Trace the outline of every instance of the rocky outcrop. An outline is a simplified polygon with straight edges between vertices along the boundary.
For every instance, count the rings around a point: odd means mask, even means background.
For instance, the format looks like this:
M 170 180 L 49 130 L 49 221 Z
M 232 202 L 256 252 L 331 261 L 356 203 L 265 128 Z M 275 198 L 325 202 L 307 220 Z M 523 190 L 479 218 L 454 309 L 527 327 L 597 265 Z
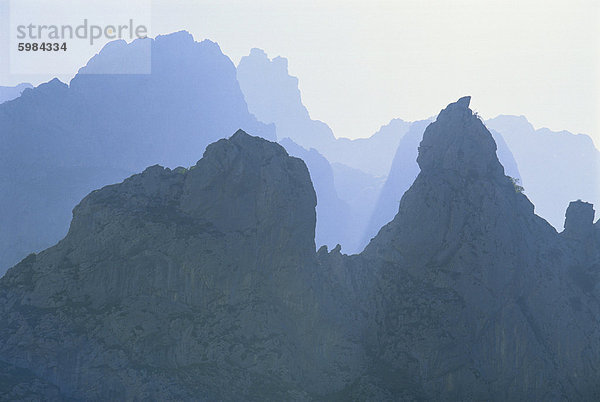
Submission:
M 598 221 L 595 226 L 593 223 L 595 212 L 592 204 L 579 200 L 570 203 L 565 215 L 565 228 L 561 235 L 566 252 L 571 258 L 568 265 L 571 278 L 583 291 L 592 294 L 597 294 L 598 286 L 600 282 L 600 230 L 598 230 Z
M 566 236 L 578 239 L 587 239 L 593 237 L 594 228 L 593 224 L 595 212 L 592 204 L 578 200 L 580 201 L 571 202 L 566 212 L 564 227 L 565 229 L 563 233 Z
M 118 184 L 93 192 L 77 206 L 68 235 L 54 247 L 26 258 L 0 279 L 0 361 L 14 395 L 19 384 L 34 384 L 38 393 L 78 399 L 293 400 L 595 400 L 600 398 L 597 363 L 600 359 L 600 266 L 597 252 L 600 239 L 578 236 L 589 231 L 594 217 L 586 203 L 574 203 L 567 213 L 567 229 L 561 234 L 534 213 L 533 205 L 504 173 L 492 135 L 470 109 L 468 96 L 447 106 L 424 132 L 417 160 L 422 171 L 403 196 L 397 214 L 359 255 L 343 255 L 340 247 L 315 249 L 314 237 L 316 197 L 304 162 L 289 156 L 281 146 L 241 132 L 211 145 L 194 168 L 169 170 L 156 165 Z M 15 370 L 24 370 L 23 382 L 15 381 Z

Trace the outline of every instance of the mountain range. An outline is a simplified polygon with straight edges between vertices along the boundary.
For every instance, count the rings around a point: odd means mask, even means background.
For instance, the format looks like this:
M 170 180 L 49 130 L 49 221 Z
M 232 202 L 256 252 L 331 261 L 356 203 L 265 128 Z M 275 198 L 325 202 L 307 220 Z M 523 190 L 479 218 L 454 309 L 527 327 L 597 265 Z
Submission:
M 124 41 L 109 42 L 67 85 L 56 79 L 28 90 L 14 100 L 0 104 L 0 184 L 3 189 L 0 198 L 0 273 L 33 251 L 38 251 L 52 245 L 66 234 L 73 208 L 79 200 L 93 189 L 119 181 L 151 164 L 159 163 L 171 167 L 194 165 L 206 146 L 223 135 L 242 128 L 268 139 L 275 140 L 275 128 L 260 122 L 249 112 L 236 78 L 236 68 L 215 42 L 207 41 L 195 42 L 189 33 L 181 32 L 150 39 L 141 39 L 128 44 Z M 141 42 L 151 42 L 151 74 L 94 74 L 134 52 Z
M 312 119 L 302 102 L 298 79 L 289 75 L 287 59 L 281 57 L 269 58 L 264 51 L 255 48 L 235 67 L 214 42 L 206 40 L 198 44 L 186 31 L 173 34 L 126 43 L 122 41 L 111 42 L 83 68 L 68 85 L 56 80 L 32 88 L 27 84 L 1 90 L 14 100 L 0 104 L 0 134 L 2 146 L 0 183 L 5 190 L 0 195 L 0 274 L 31 252 L 41 250 L 59 240 L 67 231 L 72 209 L 83 196 L 95 188 L 119 181 L 151 164 L 158 163 L 169 167 L 192 166 L 206 145 L 239 128 L 270 140 L 279 140 L 292 154 L 305 158 L 317 195 L 317 246 L 326 245 L 331 248 L 339 243 L 346 254 L 360 253 L 382 226 L 397 213 L 400 199 L 419 172 L 416 158 L 417 146 L 430 119 L 414 122 L 394 119 L 368 138 L 351 139 L 334 136 L 327 124 Z M 509 176 L 516 178 L 536 207 L 536 212 L 559 230 L 563 228 L 564 212 L 570 200 L 581 198 L 598 203 L 600 156 L 589 137 L 544 129 L 534 130 L 524 117 L 499 116 L 486 122 L 499 147 L 499 157 Z M 98 74 L 132 62 L 140 47 L 151 48 L 151 74 Z
M 594 223 L 593 204 L 573 200 L 566 211 L 565 230 L 560 233 L 534 213 L 534 206 L 500 163 L 495 138 L 470 108 L 470 97 L 464 97 L 444 108 L 423 133 L 417 156 L 419 173 L 400 201 L 398 212 L 369 243 L 362 253 L 350 256 L 324 246 L 315 251 L 316 197 L 305 162 L 289 155 L 281 145 L 239 131 L 206 147 L 203 158 L 189 169 L 152 166 L 118 184 L 93 191 L 75 207 L 68 235 L 54 246 L 24 259 L 0 279 L 0 357 L 2 385 L 8 398 L 58 399 L 301 400 L 594 400 L 600 398 L 598 363 L 600 359 L 600 223 Z
M 358 209 L 371 217 L 355 221 L 353 238 L 361 238 L 357 243 L 342 243 L 343 248 L 351 252 L 360 252 L 381 226 L 395 215 L 401 197 L 418 173 L 416 161 L 416 147 L 425 127 L 423 122 L 406 122 L 396 118 L 368 138 L 354 139 L 343 138 L 344 133 L 335 133 L 340 137 L 334 139 L 329 128 L 324 123 L 312 120 L 302 102 L 298 79 L 289 75 L 287 59 L 279 56 L 271 59 L 261 49 L 253 49 L 238 65 L 238 78 L 250 110 L 262 121 L 275 124 L 278 137 L 287 136 L 307 148 L 314 148 L 334 164 L 339 164 L 373 175 L 372 184 L 382 177 L 388 180 L 388 184 L 373 191 L 376 202 L 369 201 L 361 204 Z M 536 208 L 536 213 L 548 221 L 558 230 L 562 230 L 565 210 L 570 200 L 583 198 L 595 203 L 600 202 L 600 154 L 589 136 L 581 134 L 575 135 L 566 131 L 554 132 L 545 128 L 536 130 L 523 116 L 501 116 L 485 121 L 499 146 L 499 157 L 511 177 L 518 179 Z M 374 186 L 359 188 L 359 175 L 355 175 L 357 181 L 351 185 L 361 193 Z M 348 183 L 349 177 L 335 179 Z M 351 201 L 342 197 L 347 204 Z M 351 170 L 339 169 L 345 173 Z
M 387 176 L 390 169 L 394 153 L 402 137 L 408 130 L 410 123 L 399 119 L 394 119 L 369 138 L 355 139 L 344 138 L 343 133 L 339 133 L 339 138 L 335 137 L 331 129 L 323 122 L 311 119 L 308 111 L 302 102 L 298 78 L 288 75 L 288 60 L 280 56 L 270 59 L 263 50 L 254 48 L 248 56 L 241 58 L 237 68 L 237 77 L 250 110 L 259 120 L 276 126 L 278 139 L 289 137 L 298 144 L 308 149 L 315 148 L 332 163 L 339 163 L 375 176 Z

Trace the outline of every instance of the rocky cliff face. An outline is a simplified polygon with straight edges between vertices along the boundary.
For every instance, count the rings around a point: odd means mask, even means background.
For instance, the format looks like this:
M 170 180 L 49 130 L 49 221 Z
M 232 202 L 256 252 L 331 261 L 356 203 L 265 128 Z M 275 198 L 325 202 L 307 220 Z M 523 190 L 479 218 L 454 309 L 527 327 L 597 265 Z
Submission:
M 402 198 L 397 216 L 385 226 L 360 255 L 344 256 L 339 248 L 314 250 L 315 196 L 307 169 L 301 160 L 289 157 L 281 146 L 239 132 L 208 147 L 203 158 L 190 170 L 153 167 L 120 183 L 91 193 L 77 206 L 68 236 L 51 249 L 26 258 L 0 279 L 0 368 L 11 396 L 29 387 L 49 399 L 63 396 L 79 399 L 321 400 L 594 400 L 600 397 L 598 364 L 600 360 L 599 237 L 590 205 L 578 201 L 569 207 L 565 232 L 560 234 L 533 213 L 533 206 L 504 173 L 492 135 L 470 110 L 468 97 L 447 106 L 424 132 L 417 161 L 422 171 Z
M 563 235 L 570 238 L 582 240 L 591 240 L 594 236 L 594 228 L 593 224 L 595 212 L 592 204 L 580 200 L 575 202 L 570 203 L 565 215 L 565 219 Z

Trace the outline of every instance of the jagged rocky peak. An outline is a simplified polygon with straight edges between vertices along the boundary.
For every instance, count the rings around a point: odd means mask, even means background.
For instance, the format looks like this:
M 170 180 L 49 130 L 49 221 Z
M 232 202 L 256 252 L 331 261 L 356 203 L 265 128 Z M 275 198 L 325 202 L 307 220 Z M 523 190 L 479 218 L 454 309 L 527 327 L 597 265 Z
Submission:
M 464 243 L 466 238 L 479 243 L 482 233 L 490 233 L 490 227 L 500 221 L 495 230 L 502 233 L 502 240 L 508 244 L 512 242 L 510 234 L 514 227 L 533 217 L 534 207 L 504 174 L 504 170 L 496 155 L 496 144 L 491 134 L 480 120 L 469 108 L 470 97 L 464 97 L 442 109 L 435 121 L 427 126 L 419 147 L 417 161 L 421 170 L 415 181 L 401 199 L 397 215 L 388 225 L 384 226 L 368 247 L 385 254 L 394 249 L 404 256 L 411 256 L 418 260 L 432 258 L 438 262 L 448 260 Z
M 181 203 L 182 209 L 193 214 L 201 214 L 209 217 L 227 230 L 243 230 L 253 227 L 275 227 L 296 234 L 302 238 L 302 246 L 310 242 L 314 252 L 314 238 L 316 197 L 307 168 L 303 161 L 297 158 L 290 157 L 282 146 L 247 134 L 239 129 L 229 140 L 221 140 L 208 146 L 204 156 L 190 173 L 185 185 Z
M 0 323 L 0 358 L 0 372 L 5 364 L 32 371 L 32 376 L 51 377 L 54 384 L 77 399 L 111 400 L 115 388 L 128 400 L 145 394 L 161 400 L 234 400 L 239 399 L 286 400 L 286 383 L 300 390 L 329 386 L 332 381 L 340 382 L 334 368 L 342 364 L 325 359 L 323 350 L 347 359 L 350 341 L 323 314 L 323 281 L 317 280 L 314 236 L 316 198 L 307 168 L 302 160 L 289 156 L 281 146 L 240 130 L 228 139 L 222 139 L 208 146 L 203 157 L 191 169 L 154 166 L 121 182 L 90 193 L 75 209 L 69 234 L 55 246 L 25 259 L 0 279 Z M 48 324 L 26 326 L 16 338 L 14 332 L 28 315 Z M 101 377 L 103 386 L 91 390 L 87 385 Z M 50 351 L 41 340 L 54 339 Z M 53 362 L 54 375 L 45 368 L 48 361 Z M 110 345 L 120 345 L 118 357 Z M 24 314 L 13 305 L 26 305 Z M 100 361 L 112 361 L 110 368 Z
M 289 156 L 282 146 L 238 130 L 230 139 L 222 139 L 208 146 L 203 156 L 194 167 L 172 169 L 152 166 L 118 184 L 110 185 L 89 194 L 73 209 L 73 219 L 67 236 L 55 246 L 25 260 L 8 271 L 4 278 L 11 283 L 28 283 L 39 280 L 43 290 L 31 296 L 31 302 L 40 306 L 51 304 L 54 296 L 67 288 L 71 298 L 89 296 L 92 304 L 99 306 L 139 294 L 160 294 L 174 292 L 192 304 L 206 305 L 208 294 L 202 291 L 201 276 L 190 282 L 188 276 L 192 272 L 215 281 L 212 292 L 225 292 L 238 281 L 259 286 L 268 273 L 280 273 L 314 257 L 315 251 L 314 239 L 316 198 L 307 168 L 302 160 Z M 45 274 L 49 280 L 40 279 Z M 221 278 L 226 271 L 228 278 Z
M 86 232 L 89 227 L 88 220 L 98 225 L 97 207 L 134 213 L 152 210 L 163 214 L 166 208 L 188 217 L 207 221 L 223 232 L 260 230 L 261 239 L 271 239 L 275 244 L 282 239 L 290 237 L 298 242 L 299 249 L 314 251 L 314 235 L 316 198 L 307 168 L 302 160 L 290 157 L 282 146 L 248 134 L 240 129 L 231 138 L 220 140 L 208 146 L 202 158 L 191 169 L 179 168 L 172 170 L 157 165 L 148 168 L 141 174 L 132 176 L 121 184 L 106 187 L 89 195 L 74 209 L 74 217 L 70 232 Z M 108 214 L 108 219 L 112 219 L 112 214 Z
M 200 268 L 204 275 L 210 276 L 223 269 L 219 264 L 240 269 L 258 283 L 260 275 L 277 272 L 314 256 L 315 248 L 316 198 L 306 166 L 300 159 L 290 157 L 281 146 L 240 130 L 228 139 L 222 139 L 208 146 L 203 157 L 191 169 L 177 168 L 173 170 L 156 165 L 115 185 L 107 186 L 88 195 L 73 211 L 73 218 L 67 237 L 55 247 L 41 253 L 33 269 L 43 271 L 51 259 L 71 261 L 60 266 L 72 266 L 85 284 L 71 283 L 74 294 L 85 293 L 93 294 L 92 302 L 99 305 L 111 300 L 157 289 L 176 292 L 194 303 L 206 302 L 194 286 L 183 286 L 187 263 Z M 97 264 L 103 256 L 110 256 L 109 260 L 121 260 L 121 264 Z M 43 297 L 51 297 L 58 290 L 49 286 Z M 16 266 L 6 274 L 23 276 Z M 223 256 L 217 264 L 211 258 L 216 254 Z M 165 275 L 171 275 L 171 279 L 165 282 Z M 93 269 L 80 271 L 85 266 Z
M 435 122 L 429 125 L 426 130 L 419 148 L 419 153 L 417 161 L 423 173 L 427 173 L 442 170 L 451 170 L 465 177 L 504 176 L 504 171 L 496 155 L 496 145 L 491 135 L 479 118 L 475 116 L 469 107 L 470 101 L 470 96 L 466 96 L 451 104 L 440 112 Z
M 433 399 L 440 394 L 447 400 L 523 400 L 562 399 L 563 395 L 586 395 L 585 400 L 597 394 L 597 368 L 580 358 L 582 351 L 597 350 L 598 341 L 586 334 L 598 332 L 595 319 L 587 318 L 597 313 L 597 299 L 584 297 L 579 289 L 592 292 L 597 281 L 595 272 L 587 267 L 598 262 L 594 247 L 579 247 L 580 239 L 564 248 L 555 230 L 533 213 L 533 206 L 505 175 L 496 155 L 496 146 L 491 134 L 469 108 L 469 97 L 447 106 L 425 131 L 419 152 L 420 173 L 411 187 L 403 196 L 396 217 L 380 231 L 360 256 L 374 261 L 372 269 L 378 273 L 376 293 L 384 301 L 379 326 L 381 359 L 398 372 L 394 379 L 422 385 L 407 400 Z M 593 225 L 593 211 L 590 204 L 573 203 L 567 213 L 567 231 Z M 532 376 L 540 376 L 535 385 L 531 381 Z
M 570 203 L 566 211 L 564 227 L 564 234 L 573 237 L 585 237 L 590 235 L 593 233 L 595 212 L 593 204 L 579 200 Z

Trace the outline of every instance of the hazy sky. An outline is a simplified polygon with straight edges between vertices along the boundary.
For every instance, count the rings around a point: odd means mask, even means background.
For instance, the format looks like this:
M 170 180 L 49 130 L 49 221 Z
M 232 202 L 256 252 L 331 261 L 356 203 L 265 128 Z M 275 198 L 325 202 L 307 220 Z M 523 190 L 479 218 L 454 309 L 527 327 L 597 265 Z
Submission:
M 359 1 L 305 0 L 296 2 L 259 0 L 223 1 L 154 0 L 152 4 L 152 35 L 187 29 L 199 40 L 207 38 L 219 43 L 223 51 L 236 63 L 254 47 L 263 48 L 271 58 L 280 55 L 289 59 L 290 74 L 299 77 L 303 100 L 313 118 L 323 120 L 331 126 L 337 136 L 357 137 L 370 135 L 393 118 L 420 119 L 434 115 L 446 104 L 465 94 L 473 95 L 471 106 L 486 119 L 501 114 L 524 114 L 535 126 L 590 134 L 600 146 L 600 1 L 571 0 L 567 1 L 448 1 Z M 2 67 L 0 85 L 27 80 L 37 83 L 50 77 L 8 75 L 6 67 Z M 86 1 L 70 1 L 70 7 L 86 7 Z M 81 54 L 82 61 L 93 55 L 94 50 L 90 48 L 89 54 Z

